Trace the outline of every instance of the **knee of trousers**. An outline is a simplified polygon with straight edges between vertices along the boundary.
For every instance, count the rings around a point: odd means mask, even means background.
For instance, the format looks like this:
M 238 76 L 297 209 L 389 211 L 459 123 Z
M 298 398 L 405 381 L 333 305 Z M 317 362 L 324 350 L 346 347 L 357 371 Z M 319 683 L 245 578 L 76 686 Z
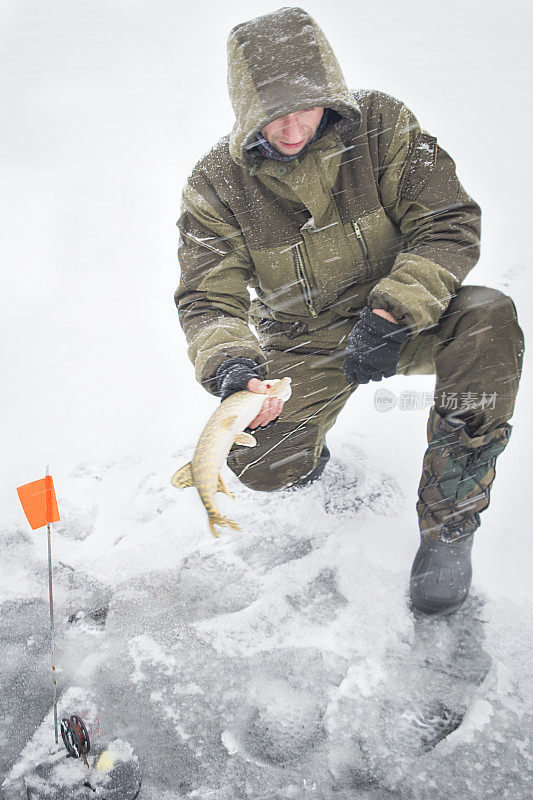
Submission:
M 263 430 L 259 429 L 253 433 L 258 445 L 250 448 L 234 445 L 229 454 L 227 464 L 242 482 L 250 488 L 259 491 L 275 491 L 286 487 L 307 474 L 316 466 L 324 437 L 320 435 L 318 426 L 313 423 L 302 425 L 297 422 L 290 422 L 279 420 L 276 424 Z
M 516 306 L 511 297 L 500 291 L 491 287 L 475 286 L 461 286 L 457 291 L 448 310 L 452 314 L 457 316 L 457 322 L 467 322 L 465 329 L 469 337 L 475 335 L 480 337 L 490 345 L 496 336 L 500 344 L 504 344 L 521 356 L 524 351 L 524 335 L 518 323 Z M 471 330 L 472 326 L 479 327 L 479 332 Z M 462 324 L 457 327 L 462 328 Z
M 449 308 L 452 313 L 458 313 L 461 317 L 467 315 L 483 321 L 489 326 L 494 325 L 511 325 L 518 322 L 516 306 L 512 298 L 499 290 L 484 286 L 461 286 L 457 291 Z M 488 332 L 492 329 L 488 326 Z

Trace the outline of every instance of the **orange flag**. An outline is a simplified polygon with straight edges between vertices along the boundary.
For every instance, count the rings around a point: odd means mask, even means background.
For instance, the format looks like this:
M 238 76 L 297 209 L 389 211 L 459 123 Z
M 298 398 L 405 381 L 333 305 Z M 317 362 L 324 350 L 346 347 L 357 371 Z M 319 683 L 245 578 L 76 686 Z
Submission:
M 21 486 L 17 488 L 17 492 L 26 516 L 32 529 L 40 528 L 48 523 L 52 523 L 60 520 L 53 482 L 51 475 L 30 483 Z

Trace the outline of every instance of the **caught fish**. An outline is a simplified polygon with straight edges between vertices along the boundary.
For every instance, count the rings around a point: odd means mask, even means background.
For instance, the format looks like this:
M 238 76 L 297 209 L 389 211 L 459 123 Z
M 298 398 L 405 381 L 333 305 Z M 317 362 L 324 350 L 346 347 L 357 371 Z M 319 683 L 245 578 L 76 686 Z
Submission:
M 171 482 L 177 489 L 195 486 L 207 511 L 210 529 L 214 536 L 219 537 L 214 525 L 231 527 L 236 530 L 241 530 L 237 524 L 220 513 L 215 505 L 215 494 L 220 491 L 233 499 L 234 495 L 228 490 L 219 474 L 234 443 L 253 448 L 257 443 L 254 436 L 244 431 L 259 413 L 266 397 L 274 397 L 286 401 L 291 397 L 291 377 L 268 380 L 266 395 L 246 390 L 235 392 L 220 404 L 209 420 L 200 437 L 192 460 L 173 475 Z

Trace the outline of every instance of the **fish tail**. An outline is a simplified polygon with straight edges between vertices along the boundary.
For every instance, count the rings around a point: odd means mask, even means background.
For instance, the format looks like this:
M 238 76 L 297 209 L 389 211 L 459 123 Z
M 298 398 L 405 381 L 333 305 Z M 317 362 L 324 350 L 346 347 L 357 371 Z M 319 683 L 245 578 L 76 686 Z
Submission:
M 192 470 L 192 462 L 189 462 L 172 475 L 171 484 L 177 488 L 186 488 L 195 486 L 194 478 Z
M 214 536 L 217 537 L 219 536 L 214 526 L 216 525 L 229 527 L 234 530 L 241 531 L 241 528 L 233 521 L 217 512 L 208 512 L 209 527 Z

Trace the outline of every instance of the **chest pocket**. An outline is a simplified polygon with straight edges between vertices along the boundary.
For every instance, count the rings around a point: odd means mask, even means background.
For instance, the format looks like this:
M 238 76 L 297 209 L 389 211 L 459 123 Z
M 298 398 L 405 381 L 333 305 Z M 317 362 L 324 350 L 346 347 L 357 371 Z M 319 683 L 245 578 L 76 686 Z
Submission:
M 315 317 L 327 306 L 333 304 L 342 292 L 352 285 L 369 283 L 390 272 L 396 255 L 401 248 L 401 238 L 382 208 L 349 223 L 342 224 L 338 217 L 317 227 L 312 218 L 300 228 L 300 236 L 295 242 L 274 248 L 250 251 L 255 267 L 257 282 L 257 292 L 260 300 L 275 311 L 300 316 Z
M 293 316 L 307 316 L 311 315 L 304 290 L 304 282 L 301 276 L 301 263 L 304 258 L 301 248 L 301 241 L 291 244 L 285 244 L 275 247 L 249 251 L 255 266 L 255 288 L 257 295 L 261 302 L 276 312 Z M 313 311 L 316 291 L 309 277 L 309 267 L 305 271 L 305 279 Z
M 261 301 L 276 311 L 304 317 L 316 317 L 324 307 L 335 301 L 339 294 L 353 282 L 353 260 L 348 241 L 342 232 L 342 225 L 338 218 L 317 227 L 311 217 L 300 229 L 299 235 L 293 243 L 258 251 L 250 251 L 255 265 L 258 284 L 257 292 Z
M 301 240 L 294 249 L 297 270 L 303 288 L 307 278 L 310 284 L 309 293 L 315 311 L 319 311 L 334 301 L 354 280 L 353 260 L 348 242 L 343 232 L 343 226 L 337 214 L 332 219 L 323 221 L 318 227 L 312 218 L 300 228 Z M 312 303 L 306 302 L 309 311 L 313 315 Z
M 377 280 L 390 272 L 393 266 L 396 256 L 402 248 L 402 237 L 399 231 L 386 214 L 385 210 L 381 207 L 344 225 L 344 229 L 351 248 L 354 267 L 354 283 L 363 283 Z

